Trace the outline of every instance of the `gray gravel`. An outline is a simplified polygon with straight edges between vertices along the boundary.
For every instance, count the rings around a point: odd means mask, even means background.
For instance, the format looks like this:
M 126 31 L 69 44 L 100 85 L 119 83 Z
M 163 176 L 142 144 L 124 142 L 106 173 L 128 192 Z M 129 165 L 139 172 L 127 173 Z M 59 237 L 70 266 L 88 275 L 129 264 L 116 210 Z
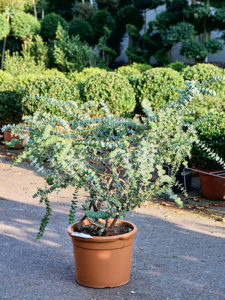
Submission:
M 67 234 L 68 220 L 68 214 L 73 191 L 71 187 L 51 197 L 53 211 L 50 223 L 43 238 L 38 244 L 35 239 L 41 219 L 45 212 L 44 205 L 38 205 L 38 199 L 33 199 L 32 195 L 38 186 L 43 186 L 44 182 L 41 176 L 33 172 L 32 168 L 24 164 L 10 172 L 10 159 L 4 155 L 0 157 L 3 163 L 0 167 L 0 225 L 0 299 L 25 299 L 34 300 L 38 299 L 71 300 L 111 300 L 118 299 L 123 300 L 143 299 L 202 300 L 225 299 L 225 223 L 220 222 L 175 208 L 166 207 L 162 209 L 167 213 L 166 221 L 157 206 L 152 206 L 137 209 L 134 217 L 127 216 L 127 219 L 136 224 L 138 229 L 134 244 L 132 269 L 130 282 L 124 286 L 111 289 L 95 289 L 83 287 L 76 282 L 71 240 Z M 86 194 L 81 189 L 79 196 L 81 204 Z M 82 213 L 78 211 L 77 219 Z

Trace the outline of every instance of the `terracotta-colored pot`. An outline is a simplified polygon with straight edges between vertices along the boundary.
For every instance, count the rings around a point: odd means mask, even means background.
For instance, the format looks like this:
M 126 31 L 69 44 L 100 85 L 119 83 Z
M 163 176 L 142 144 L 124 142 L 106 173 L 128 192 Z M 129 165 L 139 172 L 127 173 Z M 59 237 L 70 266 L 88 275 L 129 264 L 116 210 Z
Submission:
M 13 139 L 17 139 L 23 142 L 23 145 L 25 145 L 26 141 L 26 139 L 23 140 L 19 139 L 19 136 L 12 135 L 11 133 L 11 129 L 7 129 L 9 130 L 4 131 L 4 140 L 5 142 L 9 142 Z M 22 145 L 20 144 L 15 144 L 15 147 L 13 148 L 20 149 L 22 148 Z M 28 136 L 29 135 L 28 133 L 24 133 L 24 135 Z
M 78 223 L 78 222 L 68 228 L 68 233 L 72 239 L 74 255 L 76 276 L 77 282 L 85 286 L 96 288 L 114 287 L 126 284 L 130 279 L 132 255 L 132 249 L 134 237 L 137 232 L 137 227 L 132 223 L 125 221 L 118 221 L 119 224 L 126 224 L 133 230 L 130 232 L 125 234 L 114 236 L 105 237 L 105 236 L 94 237 L 86 239 L 81 237 L 71 236 Z M 87 225 L 91 223 L 84 221 L 83 224 Z
M 199 172 L 199 176 L 201 184 L 202 194 L 204 197 L 209 199 L 214 200 L 219 199 L 217 200 L 224 199 L 225 199 L 225 175 L 223 178 L 219 177 L 217 177 L 202 173 Z M 214 170 L 207 170 L 196 168 L 197 169 L 206 173 L 209 173 L 223 170 L 224 169 Z M 225 169 L 224 172 L 225 174 Z
M 192 170 L 192 177 L 198 177 L 199 175 L 200 174 L 196 171 Z M 197 169 L 195 165 L 195 163 L 192 164 L 192 169 Z

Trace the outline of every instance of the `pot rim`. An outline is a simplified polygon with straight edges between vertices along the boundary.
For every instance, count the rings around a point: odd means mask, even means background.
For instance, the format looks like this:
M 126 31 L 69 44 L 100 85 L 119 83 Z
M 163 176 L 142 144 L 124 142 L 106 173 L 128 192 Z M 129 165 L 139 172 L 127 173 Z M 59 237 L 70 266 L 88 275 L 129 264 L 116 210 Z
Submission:
M 137 229 L 136 225 L 128 221 L 120 220 L 116 221 L 119 222 L 123 224 L 125 223 L 127 225 L 134 230 L 131 230 L 133 231 L 124 234 L 112 236 L 101 236 L 95 237 L 97 236 L 92 236 L 92 238 L 84 238 L 76 236 L 72 236 L 72 233 L 75 232 L 71 229 L 75 226 L 76 227 L 79 222 L 75 222 L 73 225 L 68 227 L 68 233 L 71 238 L 74 239 L 85 242 L 99 243 L 103 243 L 112 242 L 118 240 L 124 240 L 129 239 L 136 235 L 137 231 Z M 81 224 L 87 224 L 90 222 L 86 220 Z
M 219 169 L 205 170 L 207 169 L 195 167 L 196 172 L 197 170 L 206 172 L 207 173 L 215 172 L 224 170 L 225 173 L 225 169 L 222 168 L 222 167 Z M 201 173 L 198 174 L 206 175 L 207 174 Z

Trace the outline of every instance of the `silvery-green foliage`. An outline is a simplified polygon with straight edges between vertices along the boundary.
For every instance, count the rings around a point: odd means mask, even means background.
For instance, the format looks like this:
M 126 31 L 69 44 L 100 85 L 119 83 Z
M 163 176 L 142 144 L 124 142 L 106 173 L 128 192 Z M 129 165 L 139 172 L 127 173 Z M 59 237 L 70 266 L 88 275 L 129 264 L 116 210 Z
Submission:
M 29 139 L 24 151 L 17 159 L 17 163 L 29 159 L 31 165 L 35 165 L 36 170 L 44 175 L 46 182 L 46 188 L 38 190 L 34 197 L 40 197 L 40 202 L 46 202 L 46 214 L 42 220 L 37 239 L 40 239 L 49 220 L 51 210 L 48 195 L 56 190 L 65 188 L 69 185 L 74 186 L 75 191 L 69 218 L 70 225 L 73 221 L 77 202 L 77 190 L 82 187 L 89 192 L 90 197 L 86 199 L 83 205 L 84 215 L 76 228 L 81 229 L 82 220 L 87 219 L 93 225 L 95 234 L 103 235 L 109 235 L 118 218 L 123 218 L 127 212 L 131 211 L 142 203 L 164 193 L 167 194 L 182 206 L 182 201 L 172 192 L 172 186 L 177 184 L 175 177 L 181 163 L 187 166 L 187 158 L 191 156 L 191 150 L 194 142 L 199 143 L 194 124 L 186 124 L 184 118 L 191 110 L 188 105 L 194 97 L 200 97 L 201 93 L 210 93 L 210 91 L 198 88 L 194 82 L 186 82 L 186 88 L 181 93 L 178 101 L 168 103 L 156 112 L 153 111 L 148 101 L 144 99 L 143 104 L 147 117 L 141 122 L 136 119 L 132 120 L 110 115 L 105 106 L 105 117 L 95 118 L 90 118 L 87 110 L 89 106 L 98 105 L 97 103 L 87 103 L 78 109 L 77 104 L 71 101 L 59 101 L 59 108 L 65 114 L 73 116 L 73 121 L 69 122 L 61 117 L 48 114 L 40 109 L 31 117 L 27 117 L 23 120 L 29 128 Z M 23 136 L 25 128 L 22 129 L 18 126 L 12 126 L 12 134 Z M 163 168 L 164 164 L 172 166 L 171 176 L 166 175 Z M 156 171 L 158 176 L 155 182 L 151 180 Z M 49 99 L 46 105 L 52 105 L 52 101 L 57 101 Z M 110 218 L 114 219 L 112 223 L 108 222 Z

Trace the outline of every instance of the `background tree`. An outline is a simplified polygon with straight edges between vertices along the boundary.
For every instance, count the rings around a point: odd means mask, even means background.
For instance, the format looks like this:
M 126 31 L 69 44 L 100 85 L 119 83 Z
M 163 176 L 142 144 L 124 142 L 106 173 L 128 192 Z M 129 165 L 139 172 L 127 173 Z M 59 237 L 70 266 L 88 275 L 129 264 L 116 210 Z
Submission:
M 72 35 L 79 35 L 80 39 L 82 42 L 86 42 L 90 45 L 94 44 L 93 43 L 93 37 L 94 33 L 92 28 L 90 24 L 86 21 L 83 19 L 77 18 L 75 18 L 68 23 L 69 27 L 69 34 Z
M 1 63 L 1 69 L 3 69 L 4 52 L 5 50 L 6 38 L 10 31 L 10 28 L 9 23 L 4 15 L 0 14 L 0 39 L 4 38 L 4 42 L 3 47 Z
M 98 45 L 98 47 L 102 52 L 102 56 L 103 66 L 107 68 L 112 59 L 116 54 L 116 52 L 111 48 L 107 46 L 107 42 L 110 37 L 111 33 L 111 31 L 106 27 L 104 27 L 104 31 L 105 31 L 104 35 L 100 38 Z
M 116 23 L 114 19 L 108 11 L 104 10 L 98 10 L 96 14 L 91 21 L 91 24 L 94 31 L 94 40 L 95 44 L 98 44 L 99 40 L 104 34 L 105 32 L 104 27 L 106 27 L 112 32 L 114 31 L 116 27 Z
M 56 34 L 56 38 L 54 42 L 54 51 L 53 55 L 55 60 L 55 63 L 59 69 L 64 72 L 68 72 L 81 71 L 86 67 L 90 66 L 91 51 L 88 44 L 80 41 L 79 35 L 70 37 L 67 31 L 63 29 L 62 25 L 58 25 L 57 33 Z
M 95 15 L 97 11 L 95 6 L 90 3 L 86 2 L 82 3 L 78 2 L 76 2 L 72 9 L 73 15 L 76 18 L 80 18 L 85 20 L 89 22 L 91 21 L 91 20 Z
M 73 0 L 49 0 L 49 7 L 51 7 L 51 12 L 55 12 L 57 14 L 61 15 L 67 22 L 71 20 L 73 16 L 72 8 L 74 4 L 75 1 Z
M 50 13 L 44 17 L 41 22 L 41 29 L 40 33 L 43 38 L 46 39 L 50 38 L 53 39 L 55 38 L 58 26 L 58 24 L 60 24 L 64 30 L 68 30 L 68 24 L 65 19 L 61 17 L 61 16 L 54 13 Z
M 95 0 L 95 1 L 97 5 L 99 10 L 105 9 L 113 14 L 115 13 L 119 5 L 120 0 Z
M 40 24 L 38 20 L 33 16 L 29 14 L 22 12 L 17 12 L 12 19 L 11 24 L 11 30 L 14 36 L 19 39 L 23 41 L 25 49 L 26 51 L 27 47 L 27 42 L 28 38 L 35 34 L 38 34 L 40 30 Z

